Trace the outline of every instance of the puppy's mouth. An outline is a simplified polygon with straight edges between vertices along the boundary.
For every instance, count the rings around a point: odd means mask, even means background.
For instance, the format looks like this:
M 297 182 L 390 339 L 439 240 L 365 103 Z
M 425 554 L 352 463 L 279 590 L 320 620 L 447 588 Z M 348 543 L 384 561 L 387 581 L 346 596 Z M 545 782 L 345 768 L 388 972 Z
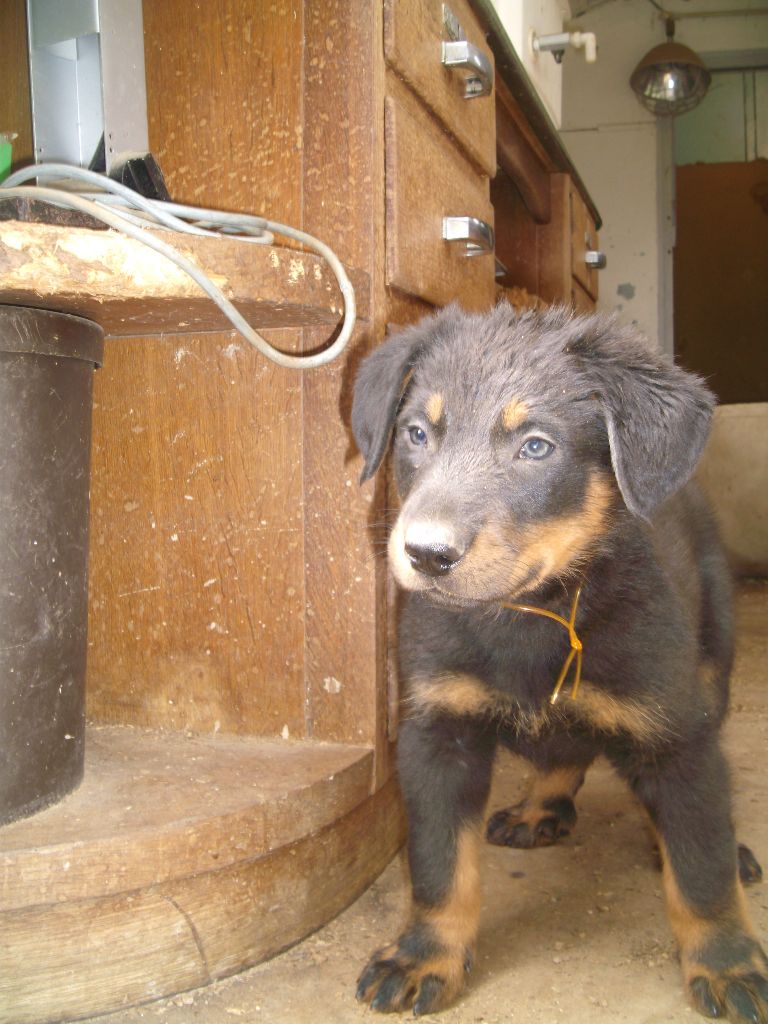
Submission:
M 524 593 L 541 582 L 542 565 L 528 565 L 501 528 L 486 527 L 468 542 L 457 541 L 455 532 L 448 529 L 415 530 L 400 519 L 393 530 L 389 544 L 389 563 L 398 584 L 405 590 L 419 594 L 435 604 L 463 608 L 480 608 L 490 606 Z
M 474 594 L 464 589 L 449 589 L 437 582 L 423 581 L 417 577 L 406 582 L 398 581 L 405 590 L 416 592 L 434 604 L 465 609 L 485 609 L 498 606 L 500 602 L 515 600 L 533 591 L 542 582 L 538 570 L 531 570 L 522 580 L 508 581 L 493 588 L 489 588 L 489 592 Z
M 462 594 L 457 594 L 444 590 L 438 585 L 433 584 L 423 588 L 406 588 L 413 590 L 417 590 L 423 597 L 436 604 L 464 609 L 475 608 L 483 608 L 495 603 L 494 599 L 477 598 Z
M 469 528 L 452 516 L 441 518 L 428 516 L 415 507 L 404 506 L 390 537 L 389 560 L 395 578 L 403 589 L 424 594 L 429 600 L 448 605 L 468 607 L 517 600 L 553 580 L 566 578 L 584 566 L 598 549 L 613 507 L 615 487 L 605 474 L 595 471 L 586 481 L 583 502 L 573 510 L 539 519 L 535 522 L 519 522 L 510 515 L 487 518 L 479 528 Z

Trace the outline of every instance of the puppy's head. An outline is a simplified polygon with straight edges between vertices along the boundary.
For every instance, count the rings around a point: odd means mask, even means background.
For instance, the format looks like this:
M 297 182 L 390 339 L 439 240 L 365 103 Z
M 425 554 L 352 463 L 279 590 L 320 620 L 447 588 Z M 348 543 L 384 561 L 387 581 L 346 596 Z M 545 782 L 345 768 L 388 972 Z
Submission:
M 599 316 L 573 316 L 564 310 L 518 314 L 504 303 L 487 315 L 468 314 L 453 306 L 390 339 L 363 362 L 356 384 L 351 423 L 365 461 L 363 481 L 375 473 L 392 441 L 397 486 L 404 503 L 388 544 L 390 563 L 400 585 L 446 603 L 477 604 L 520 595 L 576 570 L 601 543 L 616 509 L 623 507 L 644 519 L 690 477 L 706 440 L 714 399 L 700 381 L 654 352 L 633 332 Z

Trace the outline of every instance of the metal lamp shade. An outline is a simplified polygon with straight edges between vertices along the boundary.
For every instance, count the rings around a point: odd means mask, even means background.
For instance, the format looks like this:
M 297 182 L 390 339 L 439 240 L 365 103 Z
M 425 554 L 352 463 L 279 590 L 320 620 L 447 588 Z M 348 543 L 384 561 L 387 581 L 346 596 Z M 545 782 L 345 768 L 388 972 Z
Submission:
M 630 79 L 630 85 L 642 104 L 654 114 L 664 116 L 676 115 L 694 108 L 704 97 L 711 81 L 710 73 L 696 53 L 684 45 L 671 41 L 667 41 L 649 51 L 638 64 Z

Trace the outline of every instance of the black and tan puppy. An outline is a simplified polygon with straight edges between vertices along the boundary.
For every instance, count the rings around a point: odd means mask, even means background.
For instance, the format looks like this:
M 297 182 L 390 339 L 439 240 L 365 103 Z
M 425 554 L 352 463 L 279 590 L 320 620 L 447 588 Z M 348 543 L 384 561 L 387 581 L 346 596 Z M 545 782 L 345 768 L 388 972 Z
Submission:
M 498 811 L 486 823 L 489 841 L 517 847 L 552 843 L 575 823 L 574 797 L 596 755 L 606 756 L 649 812 L 661 852 L 668 909 L 691 999 L 704 1015 L 740 1021 L 768 1021 L 768 964 L 746 916 L 731 818 L 728 773 L 717 737 L 727 706 L 732 647 L 729 576 L 712 520 L 700 494 L 688 482 L 708 433 L 714 398 L 700 381 L 650 350 L 634 333 L 598 316 L 574 317 L 561 310 L 519 315 L 503 304 L 488 315 L 469 315 L 454 307 L 388 340 L 363 363 L 356 384 L 352 426 L 365 461 L 364 480 L 375 473 L 392 441 L 402 507 L 389 542 L 389 564 L 404 594 L 399 636 L 400 669 L 407 711 L 398 742 L 400 779 L 408 813 L 413 905 L 411 921 L 395 943 L 376 952 L 360 978 L 358 996 L 379 1011 L 433 1012 L 457 997 L 472 959 L 480 907 L 478 860 L 494 755 L 499 742 L 534 762 L 538 779 L 524 804 Z M 744 848 L 741 874 L 760 871 Z

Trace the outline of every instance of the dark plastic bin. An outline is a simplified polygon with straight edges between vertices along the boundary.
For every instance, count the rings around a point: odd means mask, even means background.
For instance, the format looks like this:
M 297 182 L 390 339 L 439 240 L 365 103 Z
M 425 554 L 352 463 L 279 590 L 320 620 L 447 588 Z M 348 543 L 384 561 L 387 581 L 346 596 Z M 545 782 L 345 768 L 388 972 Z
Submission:
M 0 306 L 0 825 L 35 812 L 61 799 L 79 784 L 83 771 L 86 645 L 89 484 L 93 370 L 102 361 L 103 335 L 99 326 L 78 317 L 24 307 Z

